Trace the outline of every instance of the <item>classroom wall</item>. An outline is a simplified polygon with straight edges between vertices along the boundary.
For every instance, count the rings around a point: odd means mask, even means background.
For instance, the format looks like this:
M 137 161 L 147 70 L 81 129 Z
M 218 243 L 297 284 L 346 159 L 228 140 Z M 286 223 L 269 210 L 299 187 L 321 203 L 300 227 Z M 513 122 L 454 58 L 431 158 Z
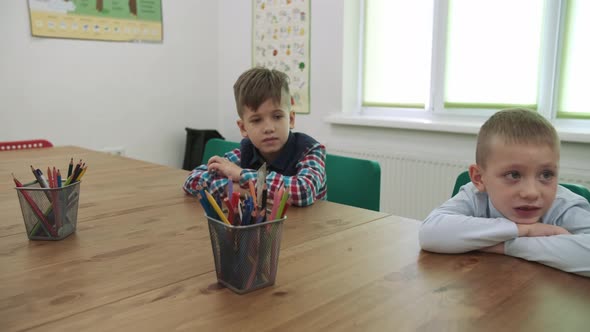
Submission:
M 163 1 L 164 43 L 127 43 L 38 38 L 31 37 L 27 1 L 0 1 L 0 30 L 2 34 L 0 57 L 0 140 L 46 138 L 58 145 L 76 145 L 96 149 L 124 147 L 126 156 L 172 166 L 181 167 L 184 154 L 185 127 L 216 127 L 216 118 L 218 75 L 217 45 L 218 7 L 217 1 L 173 0 Z
M 0 1 L 0 28 L 4 31 L 0 56 L 0 140 L 7 140 L 46 137 L 58 145 L 73 144 L 94 149 L 124 146 L 126 156 L 181 168 L 184 151 L 185 127 L 218 129 L 228 140 L 240 140 L 235 122 L 237 118 L 231 87 L 239 74 L 251 66 L 251 1 L 163 0 L 164 42 L 160 44 L 103 42 L 37 38 L 31 37 L 26 1 Z M 343 40 L 352 36 L 345 35 L 343 25 L 344 1 L 338 0 L 311 1 L 311 114 L 296 116 L 296 129 L 307 132 L 331 148 L 359 151 L 387 151 L 399 153 L 421 154 L 448 159 L 473 160 L 475 135 L 395 129 L 331 125 L 323 120 L 329 115 L 349 107 L 342 102 L 350 97 L 343 92 Z M 590 144 L 565 143 L 562 148 L 562 167 L 590 173 Z
M 424 155 L 433 158 L 473 162 L 476 136 L 472 134 L 461 134 L 398 129 L 334 125 L 325 122 L 325 118 L 332 113 L 351 109 L 350 95 L 343 95 L 343 78 L 348 76 L 343 73 L 351 68 L 343 68 L 343 38 L 356 38 L 346 33 L 343 22 L 345 1 L 337 0 L 311 1 L 311 93 L 311 115 L 297 115 L 295 129 L 306 132 L 326 144 L 329 153 L 331 148 L 341 150 L 375 152 L 384 151 L 394 154 Z M 219 51 L 220 56 L 219 95 L 220 115 L 219 124 L 221 133 L 229 139 L 236 140 L 241 138 L 234 122 L 237 117 L 231 93 L 231 87 L 239 74 L 251 65 L 251 1 L 221 1 L 219 13 L 220 35 Z M 561 159 L 562 170 L 570 173 L 590 175 L 590 144 L 564 142 L 562 146 Z M 413 217 L 422 219 L 432 209 L 448 198 L 449 187 L 436 203 L 426 206 L 421 214 Z M 432 189 L 425 185 L 421 190 L 428 193 Z M 394 214 L 398 211 L 386 211 Z
M 343 105 L 343 75 L 343 38 L 353 38 L 353 36 L 344 36 L 344 2 L 340 0 L 311 1 L 311 114 L 307 115 L 298 114 L 296 118 L 296 130 L 308 132 L 327 144 L 374 151 L 385 149 L 415 153 L 426 153 L 443 154 L 447 158 L 463 160 L 474 160 L 475 135 L 384 128 L 332 125 L 326 122 L 324 118 L 333 113 L 340 112 L 349 105 Z M 221 1 L 219 13 L 220 35 L 219 51 L 220 56 L 219 93 L 220 116 L 219 123 L 221 132 L 230 139 L 236 140 L 240 138 L 235 122 L 237 118 L 231 87 L 240 73 L 252 65 L 251 40 L 252 25 L 250 1 Z M 564 142 L 562 149 L 562 160 L 565 165 L 587 170 L 590 166 L 590 144 Z

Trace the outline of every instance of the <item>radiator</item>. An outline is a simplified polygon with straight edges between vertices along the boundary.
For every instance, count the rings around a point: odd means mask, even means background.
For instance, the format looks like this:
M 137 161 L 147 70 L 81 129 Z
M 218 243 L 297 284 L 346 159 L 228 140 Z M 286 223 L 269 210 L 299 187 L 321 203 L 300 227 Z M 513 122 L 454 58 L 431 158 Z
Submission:
M 381 186 L 380 207 L 381 211 L 405 217 L 422 220 L 434 209 L 450 198 L 456 178 L 462 172 L 467 170 L 470 162 L 466 160 L 462 161 L 445 160 L 445 157 L 429 155 L 430 156 L 404 154 L 363 152 L 331 147 L 329 153 L 378 161 L 381 167 Z M 590 170 L 584 170 L 561 167 L 560 182 L 577 183 L 590 188 Z

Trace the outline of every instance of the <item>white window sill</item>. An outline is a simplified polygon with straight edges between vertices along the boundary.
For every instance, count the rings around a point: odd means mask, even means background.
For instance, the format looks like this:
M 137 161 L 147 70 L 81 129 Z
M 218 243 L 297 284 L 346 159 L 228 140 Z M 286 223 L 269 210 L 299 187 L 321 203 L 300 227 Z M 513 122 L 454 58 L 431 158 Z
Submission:
M 325 118 L 326 122 L 337 125 L 363 126 L 370 127 L 391 128 L 437 132 L 442 132 L 466 134 L 477 134 L 481 125 L 482 125 L 488 117 L 482 117 L 455 115 L 440 115 L 423 112 L 416 114 L 418 112 L 412 111 L 393 116 L 373 114 L 369 115 L 361 114 L 335 113 L 330 115 Z M 562 142 L 590 143 L 590 120 L 553 120 L 552 122 L 556 129 Z

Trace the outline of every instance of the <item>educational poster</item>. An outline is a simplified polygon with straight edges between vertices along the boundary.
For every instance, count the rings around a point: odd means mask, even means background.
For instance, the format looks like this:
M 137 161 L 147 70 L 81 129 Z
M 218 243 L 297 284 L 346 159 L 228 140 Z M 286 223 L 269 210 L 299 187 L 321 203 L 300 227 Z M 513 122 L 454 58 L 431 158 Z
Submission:
M 298 113 L 310 113 L 309 103 L 310 37 L 310 0 L 253 0 L 253 65 L 281 70 L 290 77 L 290 88 L 294 102 L 294 110 Z
M 117 41 L 139 41 L 162 42 L 162 19 L 161 0 L 28 0 L 31 24 L 32 36 L 45 37 L 83 39 Z

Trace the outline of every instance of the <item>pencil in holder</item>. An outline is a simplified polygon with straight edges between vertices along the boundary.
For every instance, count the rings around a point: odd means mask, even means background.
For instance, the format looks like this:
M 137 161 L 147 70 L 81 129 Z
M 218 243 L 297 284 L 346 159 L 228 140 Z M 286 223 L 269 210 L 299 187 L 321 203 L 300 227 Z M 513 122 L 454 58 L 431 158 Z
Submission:
M 55 188 L 41 188 L 37 182 L 20 187 L 16 187 L 27 235 L 30 240 L 61 240 L 65 238 L 76 231 L 78 210 L 80 191 L 80 180 L 67 186 Z
M 237 226 L 229 225 L 221 221 L 207 216 L 212 249 L 218 282 L 238 294 L 243 294 L 275 284 L 278 268 L 278 262 L 282 233 L 284 218 L 246 226 Z

